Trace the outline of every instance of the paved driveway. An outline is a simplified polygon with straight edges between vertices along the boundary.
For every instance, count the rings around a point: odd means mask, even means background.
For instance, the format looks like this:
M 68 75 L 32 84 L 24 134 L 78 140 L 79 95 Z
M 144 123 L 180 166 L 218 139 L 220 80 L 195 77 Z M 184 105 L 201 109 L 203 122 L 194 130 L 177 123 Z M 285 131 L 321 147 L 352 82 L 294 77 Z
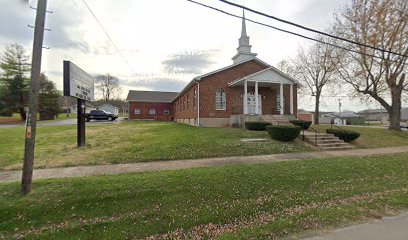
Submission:
M 356 225 L 348 227 L 335 230 L 329 233 L 322 236 L 318 236 L 310 238 L 303 238 L 303 240 L 408 240 L 408 212 L 402 214 L 398 216 L 390 217 L 386 217 L 380 220 L 369 223 Z
M 66 120 L 46 121 L 39 121 L 37 125 L 38 126 L 57 126 L 76 125 L 77 123 L 77 119 L 66 119 Z M 86 125 L 91 125 L 110 124 L 117 124 L 124 120 L 120 117 L 114 121 L 109 121 L 105 120 L 95 121 L 86 122 Z M 22 124 L 4 124 L 0 125 L 0 128 L 9 128 L 25 126 Z

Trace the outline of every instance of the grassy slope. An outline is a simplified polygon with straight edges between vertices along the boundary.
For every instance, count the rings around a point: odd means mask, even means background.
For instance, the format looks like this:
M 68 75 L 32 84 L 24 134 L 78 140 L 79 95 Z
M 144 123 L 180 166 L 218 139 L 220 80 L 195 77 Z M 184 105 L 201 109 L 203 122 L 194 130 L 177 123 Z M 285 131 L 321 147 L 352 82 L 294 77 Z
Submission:
M 126 122 L 121 124 L 93 126 L 87 126 L 87 147 L 80 149 L 76 148 L 76 126 L 38 127 L 35 167 L 39 168 L 50 167 L 127 162 L 136 162 L 213 157 L 247 155 L 255 155 L 306 151 L 311 150 L 300 143 L 283 143 L 273 140 L 263 143 L 243 143 L 240 138 L 259 137 L 269 138 L 266 132 L 252 132 L 228 128 L 197 128 L 183 124 L 152 122 Z M 24 139 L 24 128 L 18 128 L 0 129 L 0 169 L 20 169 L 22 164 Z
M 408 145 L 408 131 L 395 132 L 397 131 L 390 131 L 387 129 L 374 128 L 362 127 L 352 127 L 342 126 L 342 128 L 358 132 L 361 134 L 359 138 L 351 143 L 358 148 L 374 148 L 389 147 L 404 146 Z M 321 132 L 325 132 L 326 128 L 330 128 L 330 125 L 314 125 L 312 127 Z
M 20 197 L 18 183 L 0 184 L 0 239 L 20 236 L 38 239 L 111 239 L 140 238 L 156 234 L 163 234 L 170 231 L 169 237 L 184 235 L 190 238 L 203 233 L 222 239 L 238 239 L 279 237 L 301 231 L 342 224 L 374 217 L 408 207 L 408 161 L 405 154 L 390 156 L 380 156 L 368 158 L 339 158 L 318 160 L 285 162 L 270 164 L 229 166 L 217 168 L 208 168 L 113 176 L 35 181 L 33 193 L 26 197 Z

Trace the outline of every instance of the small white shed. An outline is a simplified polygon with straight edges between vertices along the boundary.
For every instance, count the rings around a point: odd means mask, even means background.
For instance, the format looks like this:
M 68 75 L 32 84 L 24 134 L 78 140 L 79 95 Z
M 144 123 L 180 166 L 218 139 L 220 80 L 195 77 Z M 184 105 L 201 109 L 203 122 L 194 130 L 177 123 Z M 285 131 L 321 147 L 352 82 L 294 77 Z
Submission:
M 116 107 L 112 105 L 108 104 L 104 104 L 99 106 L 98 105 L 97 110 L 103 110 L 110 113 L 117 115 L 119 114 L 119 108 Z

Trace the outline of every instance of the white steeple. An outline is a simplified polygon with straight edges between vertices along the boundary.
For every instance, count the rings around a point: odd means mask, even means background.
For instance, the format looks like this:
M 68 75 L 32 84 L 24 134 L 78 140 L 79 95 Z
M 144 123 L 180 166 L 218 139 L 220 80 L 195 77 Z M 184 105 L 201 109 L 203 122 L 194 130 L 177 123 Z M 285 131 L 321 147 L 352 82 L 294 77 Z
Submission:
M 232 59 L 235 65 L 235 63 L 237 63 L 248 60 L 249 59 L 254 58 L 257 54 L 251 52 L 251 47 L 252 47 L 249 43 L 249 38 L 247 35 L 246 31 L 245 14 L 243 9 L 242 27 L 241 32 L 241 36 L 239 39 L 239 45 L 237 49 L 237 53 Z

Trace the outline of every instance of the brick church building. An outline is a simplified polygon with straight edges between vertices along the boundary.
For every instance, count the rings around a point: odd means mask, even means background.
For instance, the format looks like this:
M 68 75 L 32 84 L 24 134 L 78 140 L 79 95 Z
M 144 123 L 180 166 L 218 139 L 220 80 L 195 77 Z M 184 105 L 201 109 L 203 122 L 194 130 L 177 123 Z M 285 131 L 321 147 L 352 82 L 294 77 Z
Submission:
M 251 53 L 251 47 L 246 31 L 245 19 L 243 19 L 241 35 L 236 55 L 232 58 L 233 64 L 194 78 L 187 84 L 181 92 L 136 91 L 130 90 L 127 99 L 129 106 L 129 119 L 145 119 L 169 121 L 174 121 L 202 127 L 241 127 L 247 121 L 257 121 L 264 120 L 268 117 L 280 115 L 290 116 L 297 115 L 297 90 L 299 83 L 294 79 L 256 57 L 256 53 Z

